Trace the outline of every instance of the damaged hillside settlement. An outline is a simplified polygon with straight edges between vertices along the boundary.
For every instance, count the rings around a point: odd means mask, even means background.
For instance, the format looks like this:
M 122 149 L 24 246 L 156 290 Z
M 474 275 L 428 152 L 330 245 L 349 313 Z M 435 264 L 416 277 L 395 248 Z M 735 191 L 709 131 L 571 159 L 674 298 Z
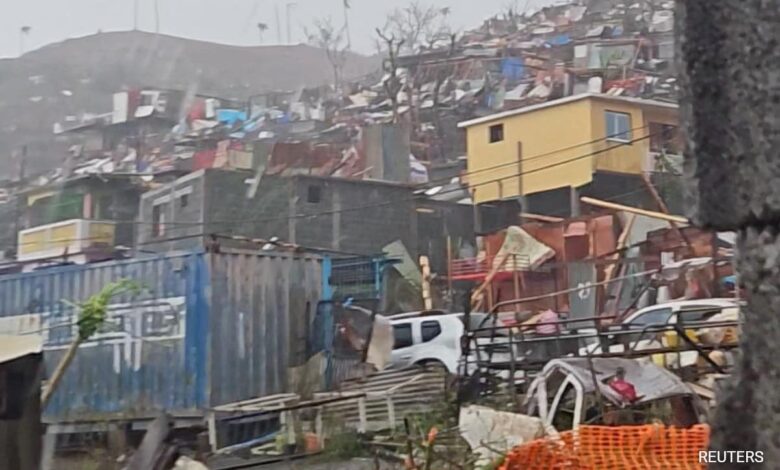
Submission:
M 55 171 L 13 175 L 0 188 L 0 440 L 0 468 L 174 468 L 259 468 L 279 462 L 352 461 L 369 468 L 698 468 L 698 451 L 707 449 L 716 386 L 730 374 L 739 343 L 741 292 L 733 265 L 735 233 L 700 230 L 683 217 L 682 160 L 672 1 L 589 1 L 560 2 L 535 11 L 499 13 L 478 27 L 414 50 L 383 34 L 389 52 L 375 74 L 315 88 L 258 91 L 243 97 L 202 96 L 189 90 L 146 88 L 116 90 L 113 99 L 80 116 L 63 116 L 52 131 L 67 150 Z

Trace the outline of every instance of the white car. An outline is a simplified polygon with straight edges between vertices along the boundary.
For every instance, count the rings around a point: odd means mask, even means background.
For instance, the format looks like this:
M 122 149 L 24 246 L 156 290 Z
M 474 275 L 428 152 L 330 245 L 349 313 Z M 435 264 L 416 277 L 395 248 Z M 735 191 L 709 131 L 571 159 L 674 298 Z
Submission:
M 393 368 L 404 368 L 414 365 L 441 364 L 452 374 L 461 373 L 462 354 L 461 339 L 464 334 L 464 313 L 448 314 L 412 313 L 393 316 L 389 318 L 393 329 L 394 342 L 390 363 Z M 478 335 L 477 341 L 480 351 L 493 350 L 490 360 L 496 363 L 509 360 L 507 333 L 501 329 L 497 329 L 494 334 Z M 483 313 L 472 313 L 470 322 L 473 329 L 493 325 L 496 320 Z M 476 357 L 471 347 L 472 353 L 469 358 L 469 374 L 476 368 Z
M 683 322 L 698 322 L 705 321 L 711 316 L 727 308 L 739 307 L 739 300 L 731 298 L 713 298 L 711 299 L 684 300 L 648 306 L 633 313 L 624 319 L 620 324 L 634 326 L 638 328 L 650 325 L 679 323 L 681 318 Z
M 625 343 L 627 338 L 629 349 L 638 351 L 662 348 L 663 344 L 655 333 L 640 334 L 642 330 L 649 326 L 672 325 L 679 323 L 700 323 L 709 320 L 725 311 L 738 309 L 740 305 L 738 299 L 728 298 L 714 298 L 712 299 L 684 300 L 654 305 L 643 308 L 626 317 L 620 324 L 609 328 L 614 331 L 634 331 L 638 333 L 629 335 L 625 334 L 615 335 L 615 339 L 625 339 L 622 343 L 609 345 L 609 352 L 624 352 L 626 348 Z M 669 360 L 679 366 L 684 367 L 695 363 L 698 353 L 694 351 L 686 351 L 679 355 L 672 353 L 668 354 Z M 602 353 L 602 349 L 593 329 L 594 337 L 590 340 L 588 345 L 580 349 L 579 354 L 583 356 Z

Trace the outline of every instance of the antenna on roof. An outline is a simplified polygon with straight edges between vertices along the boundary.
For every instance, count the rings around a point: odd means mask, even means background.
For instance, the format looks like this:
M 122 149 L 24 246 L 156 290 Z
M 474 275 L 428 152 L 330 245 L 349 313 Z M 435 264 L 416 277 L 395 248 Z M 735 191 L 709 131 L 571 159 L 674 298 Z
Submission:
M 291 23 L 291 12 L 298 4 L 294 2 L 288 2 L 286 5 L 286 20 L 287 44 L 292 44 Z

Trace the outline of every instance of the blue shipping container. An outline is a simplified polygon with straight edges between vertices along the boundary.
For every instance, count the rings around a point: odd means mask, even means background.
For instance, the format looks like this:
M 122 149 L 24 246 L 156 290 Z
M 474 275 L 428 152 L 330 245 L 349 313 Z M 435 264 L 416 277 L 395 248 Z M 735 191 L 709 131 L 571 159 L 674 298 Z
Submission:
M 107 419 L 132 420 L 150 418 L 161 409 L 180 417 L 200 417 L 205 409 L 221 404 L 288 391 L 288 367 L 305 354 L 307 329 L 323 289 L 322 261 L 320 257 L 233 251 L 218 254 L 192 253 L 60 268 L 0 277 L 0 334 L 41 333 L 44 340 L 44 358 L 48 375 L 53 371 L 76 333 L 77 311 L 67 302 L 79 302 L 100 291 L 106 284 L 121 279 L 136 280 L 144 289 L 143 294 L 113 299 L 106 328 L 82 345 L 45 412 L 44 419 L 51 423 L 95 422 Z

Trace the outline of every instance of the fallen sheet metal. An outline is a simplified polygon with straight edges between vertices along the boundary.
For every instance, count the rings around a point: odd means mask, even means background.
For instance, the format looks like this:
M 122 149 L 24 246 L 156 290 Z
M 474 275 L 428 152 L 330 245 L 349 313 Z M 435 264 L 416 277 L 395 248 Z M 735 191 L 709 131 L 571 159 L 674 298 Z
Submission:
M 544 435 L 544 427 L 541 419 L 525 415 L 495 410 L 487 407 L 473 405 L 460 409 L 459 428 L 462 437 L 479 457 L 475 467 L 484 467 L 504 455 L 515 446 L 537 439 Z
M 639 397 L 637 404 L 650 402 L 675 396 L 693 394 L 689 387 L 671 372 L 659 366 L 645 361 L 617 358 L 592 358 L 593 370 L 591 370 L 587 358 L 563 358 L 553 360 L 547 363 L 542 371 L 529 387 L 528 397 L 534 397 L 536 390 L 542 382 L 552 378 L 556 381 L 569 377 L 579 382 L 585 393 L 595 392 L 594 374 L 599 388 L 600 394 L 614 403 L 621 404 L 621 399 L 607 382 L 614 375 L 618 368 L 623 368 L 626 375 L 626 380 L 634 386 Z M 557 389 L 560 384 L 547 382 L 547 390 Z M 562 373 L 555 374 L 556 370 Z
M 381 315 L 376 315 L 374 321 L 373 328 L 366 358 L 366 363 L 374 365 L 377 370 L 383 370 L 390 360 L 394 341 L 392 326 L 389 319 Z
M 548 260 L 555 257 L 555 251 L 550 247 L 539 241 L 522 228 L 517 226 L 509 226 L 506 231 L 506 235 L 502 245 L 494 259 L 494 263 L 504 259 L 504 255 L 508 255 L 508 259 L 504 267 L 505 270 L 514 270 L 535 269 Z
M 360 379 L 352 379 L 342 382 L 339 392 L 315 393 L 315 400 L 332 400 L 333 402 L 322 406 L 326 422 L 333 422 L 350 429 L 356 429 L 361 432 L 372 432 L 403 427 L 403 417 L 409 414 L 430 412 L 433 407 L 442 405 L 445 401 L 446 372 L 443 368 L 433 367 L 423 369 L 415 367 L 403 370 L 390 370 L 376 373 Z

